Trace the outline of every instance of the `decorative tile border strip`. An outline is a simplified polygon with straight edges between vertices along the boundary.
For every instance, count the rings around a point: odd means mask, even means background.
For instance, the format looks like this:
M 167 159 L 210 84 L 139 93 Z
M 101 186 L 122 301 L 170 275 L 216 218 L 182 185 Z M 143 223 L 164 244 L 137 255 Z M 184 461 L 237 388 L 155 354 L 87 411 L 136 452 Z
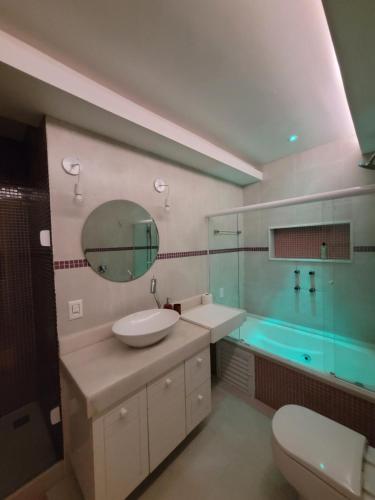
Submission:
M 90 267 L 89 263 L 88 263 L 87 259 L 73 259 L 75 260 L 54 261 L 54 268 L 55 270 L 66 269 L 79 268 L 86 267 Z
M 268 247 L 259 247 L 261 246 L 255 247 L 256 246 L 252 247 L 244 247 L 232 248 L 216 249 L 212 249 L 207 252 L 210 254 L 218 254 L 236 252 L 246 251 L 253 252 L 266 252 L 268 251 Z
M 176 252 L 160 253 L 156 256 L 158 260 L 163 260 L 177 258 L 189 257 L 207 255 L 208 251 L 206 250 L 198 250 L 196 251 L 188 251 Z
M 269 248 L 269 247 L 258 246 L 254 246 L 252 247 L 244 247 L 240 250 L 246 251 L 255 252 L 268 252 Z
M 134 246 L 114 247 L 105 247 L 89 248 L 84 251 L 85 255 L 87 253 L 101 252 L 118 251 L 128 251 L 139 250 L 154 249 L 158 249 L 158 246 L 154 245 L 152 246 Z
M 365 253 L 375 252 L 375 245 L 366 245 L 368 246 L 362 245 L 364 246 L 354 246 L 354 252 Z
M 248 246 L 246 247 L 240 247 L 219 249 L 201 250 L 189 251 L 171 252 L 159 253 L 156 258 L 158 260 L 164 260 L 188 257 L 211 255 L 218 254 L 239 252 L 243 251 L 248 252 L 268 252 L 269 248 L 265 246 Z M 54 261 L 54 270 L 90 267 L 87 259 L 74 259 L 72 260 Z M 354 246 L 354 252 L 367 253 L 375 252 L 375 245 L 365 245 L 361 246 Z M 109 249 L 89 249 L 92 251 L 104 251 Z
M 243 250 L 242 248 L 226 248 L 222 249 L 212 249 L 208 250 L 209 255 L 214 254 L 230 253 L 237 252 Z

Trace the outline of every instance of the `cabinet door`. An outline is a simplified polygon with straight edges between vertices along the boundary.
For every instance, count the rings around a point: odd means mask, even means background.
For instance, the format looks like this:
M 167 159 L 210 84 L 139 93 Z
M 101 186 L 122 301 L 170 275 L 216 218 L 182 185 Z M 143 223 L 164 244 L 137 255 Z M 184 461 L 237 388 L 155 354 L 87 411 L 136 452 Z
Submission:
M 121 404 L 104 417 L 105 460 L 107 491 L 107 500 L 122 500 L 149 474 L 148 459 L 147 407 L 146 388 Z
M 209 379 L 196 389 L 187 397 L 186 404 L 187 433 L 190 433 L 202 420 L 208 416 L 211 411 L 211 380 Z
M 211 374 L 210 367 L 210 349 L 208 346 L 207 348 L 195 355 L 185 362 L 186 391 L 187 395 L 196 389 L 207 380 L 210 379 Z
M 150 471 L 154 470 L 185 437 L 186 433 L 185 394 L 184 364 L 182 364 L 147 387 L 148 407 L 149 437 Z

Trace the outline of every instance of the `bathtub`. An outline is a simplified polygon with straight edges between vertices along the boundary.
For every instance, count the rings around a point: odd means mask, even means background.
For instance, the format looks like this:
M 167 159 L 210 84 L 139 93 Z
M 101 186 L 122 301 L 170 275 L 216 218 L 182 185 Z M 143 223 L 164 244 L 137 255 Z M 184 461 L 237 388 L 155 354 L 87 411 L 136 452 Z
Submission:
M 359 342 L 352 342 L 331 333 L 297 326 L 271 319 L 249 314 L 240 331 L 240 342 L 256 352 L 281 360 L 309 371 L 349 383 L 354 384 L 358 387 L 370 391 L 375 391 L 375 345 Z

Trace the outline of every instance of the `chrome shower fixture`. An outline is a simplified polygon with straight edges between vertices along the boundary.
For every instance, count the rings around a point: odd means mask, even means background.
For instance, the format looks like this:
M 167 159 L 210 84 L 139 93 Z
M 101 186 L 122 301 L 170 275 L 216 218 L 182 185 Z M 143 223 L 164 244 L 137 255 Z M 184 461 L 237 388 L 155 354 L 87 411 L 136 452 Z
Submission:
M 166 197 L 164 203 L 164 208 L 167 212 L 168 211 L 170 210 L 171 206 L 169 199 L 170 192 L 169 185 L 161 178 L 156 178 L 154 181 L 154 189 L 159 193 L 164 193 L 165 190 L 167 192 Z
M 294 269 L 295 283 L 294 290 L 297 292 L 301 290 L 300 281 L 300 271 L 301 270 L 297 269 L 295 271 Z
M 375 170 L 375 152 L 373 152 L 369 157 L 367 161 L 360 162 L 358 165 L 359 167 L 368 169 L 373 170 Z
M 310 286 L 309 291 L 310 293 L 314 293 L 316 292 L 315 277 L 315 271 L 309 271 L 310 282 Z

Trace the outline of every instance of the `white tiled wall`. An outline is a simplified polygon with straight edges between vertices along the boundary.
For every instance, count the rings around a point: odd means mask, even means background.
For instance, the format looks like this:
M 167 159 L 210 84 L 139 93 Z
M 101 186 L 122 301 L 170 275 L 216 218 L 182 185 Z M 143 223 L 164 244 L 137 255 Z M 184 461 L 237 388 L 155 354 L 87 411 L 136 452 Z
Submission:
M 166 161 L 50 119 L 47 123 L 48 155 L 49 161 L 54 260 L 82 259 L 81 229 L 88 214 L 101 203 L 113 199 L 129 199 L 145 207 L 155 219 L 160 233 L 160 252 L 203 250 L 208 248 L 208 228 L 205 214 L 223 208 L 343 188 L 375 182 L 375 173 L 361 169 L 357 165 L 361 157 L 356 138 L 351 138 L 326 145 L 263 166 L 265 181 L 243 189 L 177 166 Z M 349 336 L 373 341 L 372 299 L 375 295 L 375 280 L 370 279 L 375 270 L 375 254 L 355 254 L 353 264 L 300 264 L 303 289 L 297 298 L 293 290 L 293 273 L 296 264 L 292 262 L 269 262 L 267 252 L 247 252 L 239 254 L 219 254 L 210 259 L 215 291 L 224 286 L 228 300 L 234 301 L 238 283 L 243 293 L 240 301 L 249 311 L 320 329 L 327 329 Z M 87 268 L 55 271 L 59 336 L 63 336 L 98 326 L 140 309 L 154 306 L 148 283 L 153 274 L 158 278 L 159 293 L 162 300 L 169 296 L 175 300 L 208 290 L 208 256 L 158 260 L 150 271 L 137 280 L 123 284 L 106 281 Z M 375 245 L 375 221 L 374 196 L 356 198 L 250 213 L 239 218 L 245 229 L 239 240 L 239 246 L 268 246 L 268 226 L 350 219 L 353 224 L 354 244 Z M 67 156 L 77 156 L 83 164 L 82 183 L 85 200 L 81 207 L 73 202 L 74 179 L 63 172 L 60 161 Z M 170 185 L 172 210 L 167 214 L 163 208 L 163 196 L 154 192 L 152 180 L 162 176 Z M 84 300 L 84 318 L 73 321 L 68 320 L 68 301 L 80 298 Z M 316 270 L 317 293 L 313 296 L 308 293 L 308 270 Z M 236 238 L 224 237 L 211 243 L 211 248 L 234 247 Z M 228 221 L 229 227 L 235 229 L 234 221 Z
M 206 213 L 225 208 L 243 204 L 243 189 L 180 167 L 165 161 L 56 121 L 47 119 L 47 133 L 52 219 L 52 229 L 54 260 L 65 260 L 83 258 L 81 247 L 81 230 L 87 216 L 97 206 L 112 199 L 128 199 L 145 207 L 156 220 L 160 237 L 160 253 L 208 249 L 208 235 Z M 164 301 L 166 296 L 177 299 L 208 291 L 208 256 L 200 256 L 157 261 L 149 272 L 135 281 L 121 284 L 105 280 L 88 268 L 55 270 L 58 330 L 60 336 L 91 328 L 144 308 L 154 307 L 153 299 L 149 292 L 150 278 L 154 275 L 158 278 L 159 296 Z M 84 203 L 81 207 L 73 202 L 74 178 L 64 173 L 60 163 L 65 156 L 76 156 L 81 160 L 83 167 L 81 182 L 84 192 Z M 172 210 L 167 214 L 163 208 L 164 197 L 153 190 L 153 180 L 157 177 L 163 177 L 170 185 Z M 68 300 L 82 298 L 84 305 L 84 318 L 72 321 L 68 320 Z
M 348 337 L 375 342 L 375 322 L 371 312 L 375 290 L 375 280 L 369 277 L 375 275 L 375 253 L 355 253 L 351 264 L 310 263 L 270 261 L 266 252 L 254 253 L 245 253 L 244 302 L 247 311 L 314 328 L 332 331 Z M 361 155 L 357 141 L 355 137 L 322 146 L 272 163 L 263 167 L 264 179 L 262 183 L 244 188 L 245 205 L 261 201 L 268 201 L 368 184 L 375 183 L 375 173 L 358 167 Z M 268 226 L 349 220 L 353 223 L 353 245 L 375 245 L 375 195 L 366 196 L 248 213 L 244 214 L 245 246 L 268 246 Z M 300 267 L 302 290 L 296 294 L 293 289 L 294 283 L 294 268 Z M 309 294 L 309 270 L 315 270 L 317 293 Z

